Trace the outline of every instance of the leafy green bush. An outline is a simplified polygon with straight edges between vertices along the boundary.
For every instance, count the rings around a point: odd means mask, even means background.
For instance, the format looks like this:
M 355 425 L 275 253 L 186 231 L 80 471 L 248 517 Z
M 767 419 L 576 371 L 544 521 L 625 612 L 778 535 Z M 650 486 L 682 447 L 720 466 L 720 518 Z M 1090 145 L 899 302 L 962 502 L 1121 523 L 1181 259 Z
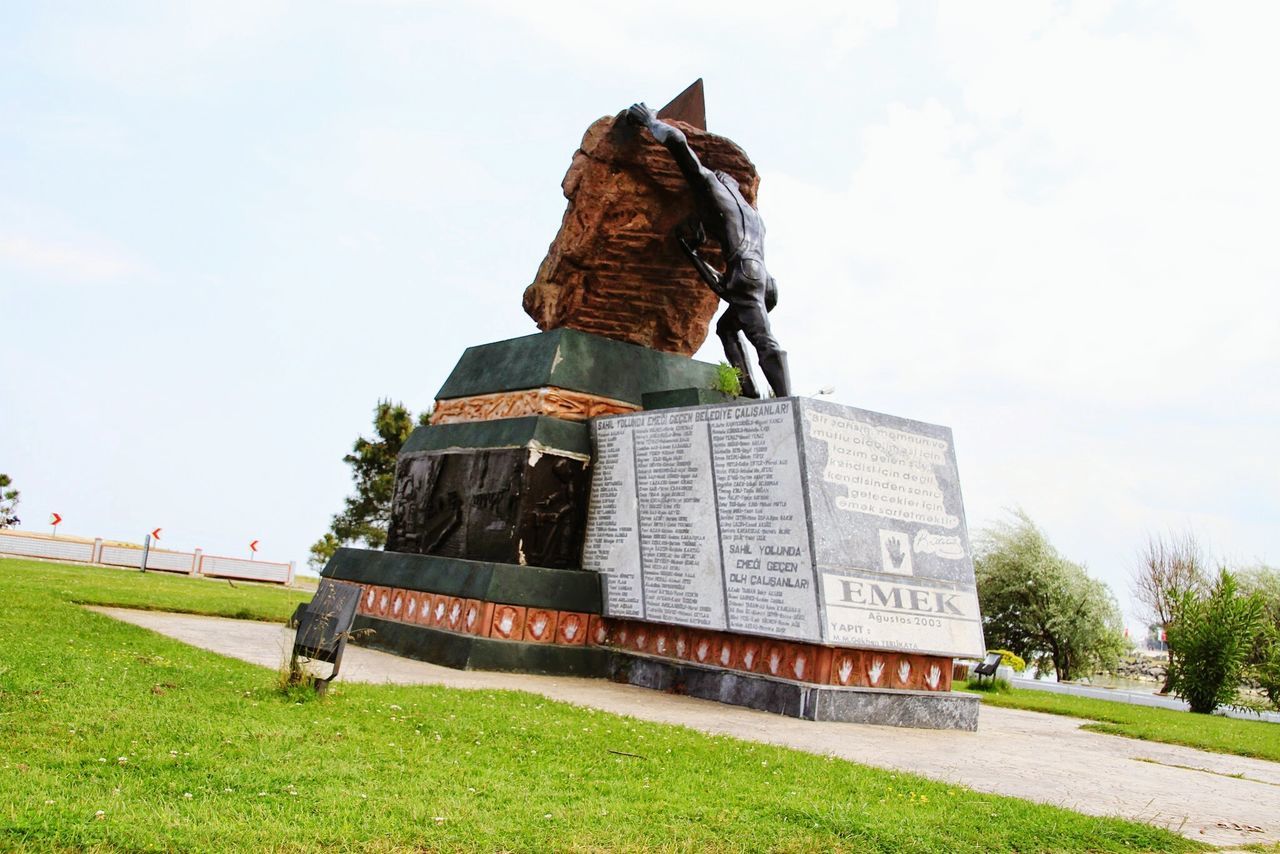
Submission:
M 1256 648 L 1260 650 L 1254 663 L 1248 672 L 1262 689 L 1273 707 L 1280 710 L 1280 631 L 1274 626 L 1267 626 L 1260 634 L 1260 640 Z
M 1264 691 L 1273 707 L 1280 710 L 1280 569 L 1263 566 L 1259 566 L 1240 572 L 1239 579 L 1242 589 L 1257 596 L 1263 601 L 1264 627 L 1258 634 L 1249 658 L 1245 673 Z
M 1008 521 L 987 528 L 976 538 L 975 570 L 985 638 L 991 646 L 1012 651 L 1035 664 L 1041 673 L 1054 671 L 1061 682 L 1114 667 L 1125 647 L 1122 614 L 1107 584 L 1088 575 L 1083 567 L 1061 556 L 1024 512 L 1017 510 Z
M 1172 688 L 1175 694 L 1188 702 L 1193 712 L 1209 714 L 1220 705 L 1235 703 L 1247 659 L 1262 625 L 1262 599 L 1256 595 L 1242 595 L 1234 575 L 1223 568 L 1207 596 L 1188 591 L 1180 597 L 1173 622 L 1168 628 L 1168 642 L 1171 650 Z

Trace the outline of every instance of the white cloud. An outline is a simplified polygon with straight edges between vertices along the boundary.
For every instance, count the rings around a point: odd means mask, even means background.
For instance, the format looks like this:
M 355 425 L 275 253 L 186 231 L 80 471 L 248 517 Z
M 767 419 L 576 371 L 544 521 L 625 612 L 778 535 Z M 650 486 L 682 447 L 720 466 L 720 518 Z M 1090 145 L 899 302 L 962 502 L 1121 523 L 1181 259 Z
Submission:
M 762 187 L 762 209 L 770 226 L 770 265 L 784 289 L 776 323 L 807 385 L 835 384 L 849 403 L 890 400 L 954 418 L 972 525 L 980 525 L 1009 505 L 1024 504 L 1073 557 L 1089 562 L 1125 600 L 1129 553 L 1145 532 L 1190 523 L 1211 539 L 1252 557 L 1276 549 L 1275 534 L 1250 503 L 1280 471 L 1280 451 L 1271 435 L 1280 421 L 1280 267 L 1272 245 L 1280 213 L 1280 118 L 1268 106 L 1280 63 L 1263 43 L 1260 21 L 1161 20 L 1144 30 L 1118 29 L 1112 4 L 943 5 L 935 34 L 958 98 L 895 104 L 858 138 L 860 154 L 847 180 L 820 186 L 792 175 L 768 173 Z
M 99 243 L 83 244 L 52 241 L 27 234 L 0 234 L 0 263 L 10 265 L 28 271 L 57 278 L 93 282 L 113 279 L 140 272 L 140 264 L 119 251 Z
M 439 209 L 446 205 L 489 201 L 501 197 L 502 189 L 485 164 L 469 154 L 467 140 L 449 132 L 380 127 L 360 129 L 354 139 L 346 184 L 348 190 L 357 197 L 378 202 L 389 202 L 425 209 Z
M 225 86 L 228 82 L 254 74 L 260 63 L 252 61 L 268 37 L 279 35 L 278 28 L 285 22 L 289 4 L 283 0 L 221 0 L 215 3 L 191 1 L 148 6 L 130 15 L 126 7 L 112 7 L 109 13 L 83 13 L 73 18 L 61 18 L 28 47 L 28 57 L 58 77 L 69 74 L 134 95 L 142 93 L 181 94 L 209 86 Z

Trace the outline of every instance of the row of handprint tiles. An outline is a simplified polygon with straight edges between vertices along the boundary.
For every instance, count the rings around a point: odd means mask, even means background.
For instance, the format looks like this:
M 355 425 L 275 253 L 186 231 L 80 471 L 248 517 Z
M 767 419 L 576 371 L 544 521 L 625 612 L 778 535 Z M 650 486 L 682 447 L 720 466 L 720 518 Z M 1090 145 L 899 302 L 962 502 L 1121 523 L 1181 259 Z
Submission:
M 831 647 L 638 621 L 605 618 L 600 615 L 491 602 L 375 585 L 363 585 L 359 614 L 499 640 L 570 645 L 595 645 L 668 660 L 823 685 L 946 692 L 952 688 L 952 662 L 950 658 L 909 653 Z

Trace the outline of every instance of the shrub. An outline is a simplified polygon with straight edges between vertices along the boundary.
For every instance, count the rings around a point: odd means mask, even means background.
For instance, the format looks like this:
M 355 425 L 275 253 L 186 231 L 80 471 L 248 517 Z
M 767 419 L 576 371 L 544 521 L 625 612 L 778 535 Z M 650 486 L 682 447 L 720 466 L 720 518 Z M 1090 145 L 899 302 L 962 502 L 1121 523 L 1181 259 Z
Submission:
M 1250 674 L 1265 693 L 1274 708 L 1280 709 L 1280 632 L 1273 626 L 1267 626 L 1261 634 L 1257 659 L 1250 670 Z
M 1168 640 L 1171 651 L 1171 685 L 1175 694 L 1189 703 L 1193 712 L 1209 714 L 1220 705 L 1236 703 L 1239 684 L 1246 662 L 1262 624 L 1262 600 L 1256 595 L 1241 595 L 1236 577 L 1223 568 L 1208 594 L 1203 596 L 1189 591 L 1180 597 L 1173 622 L 1168 629 Z
M 1020 673 L 1025 671 L 1026 663 L 1021 657 L 1007 650 L 995 649 L 987 651 L 1001 654 L 1001 665 L 1010 667 L 1016 672 Z
M 1273 707 L 1280 710 L 1280 569 L 1260 566 L 1239 573 L 1240 586 L 1247 592 L 1258 595 L 1263 602 L 1264 628 L 1258 635 L 1250 655 L 1246 673 L 1264 691 Z

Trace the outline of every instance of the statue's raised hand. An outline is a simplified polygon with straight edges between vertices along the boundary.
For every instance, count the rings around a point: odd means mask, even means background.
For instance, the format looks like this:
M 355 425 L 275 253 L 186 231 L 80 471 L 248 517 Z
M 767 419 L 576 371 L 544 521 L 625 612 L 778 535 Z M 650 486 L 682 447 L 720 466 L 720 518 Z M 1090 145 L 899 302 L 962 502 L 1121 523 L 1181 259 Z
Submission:
M 633 104 L 627 111 L 627 115 L 628 119 L 632 124 L 645 127 L 651 127 L 653 123 L 657 120 L 656 112 L 641 101 L 641 103 Z
M 700 219 L 695 216 L 691 216 L 677 224 L 675 232 L 677 237 L 682 245 L 689 249 L 695 250 L 707 241 L 705 229 Z

